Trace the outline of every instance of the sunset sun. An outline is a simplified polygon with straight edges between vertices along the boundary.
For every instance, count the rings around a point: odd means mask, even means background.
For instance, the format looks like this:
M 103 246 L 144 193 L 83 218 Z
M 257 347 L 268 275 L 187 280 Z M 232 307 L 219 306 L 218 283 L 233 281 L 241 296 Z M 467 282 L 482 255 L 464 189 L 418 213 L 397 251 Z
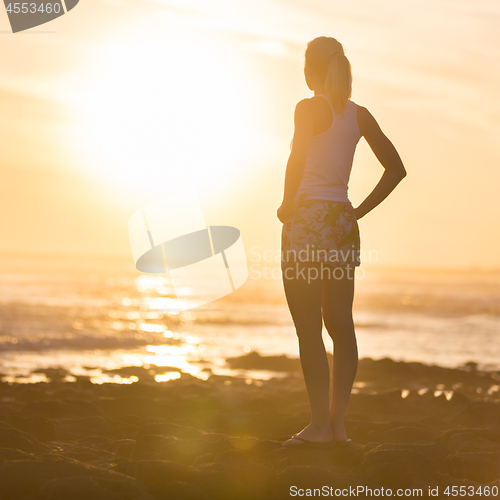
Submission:
M 244 167 L 251 157 L 251 151 L 258 149 L 258 136 L 253 133 L 250 114 L 252 102 L 248 89 L 250 83 L 239 70 L 239 63 L 231 52 L 220 47 L 214 48 L 214 41 L 186 39 L 166 36 L 162 38 L 143 38 L 109 43 L 102 50 L 92 78 L 81 91 L 72 96 L 79 118 L 78 139 L 88 158 L 87 164 L 114 183 L 142 188 L 170 188 L 174 185 L 187 183 L 201 185 L 224 183 L 226 178 Z

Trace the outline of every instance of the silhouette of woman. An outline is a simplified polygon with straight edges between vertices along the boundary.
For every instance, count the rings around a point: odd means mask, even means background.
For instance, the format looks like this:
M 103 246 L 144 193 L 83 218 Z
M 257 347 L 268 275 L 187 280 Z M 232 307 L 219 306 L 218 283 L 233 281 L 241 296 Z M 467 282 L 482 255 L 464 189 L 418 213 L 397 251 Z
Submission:
M 283 201 L 276 214 L 282 223 L 282 275 L 286 298 L 297 333 L 301 364 L 311 409 L 311 421 L 304 429 L 285 442 L 282 446 L 319 448 L 350 442 L 346 434 L 344 419 L 358 364 L 358 354 L 352 313 L 355 268 L 360 265 L 360 239 L 357 221 L 380 204 L 407 174 L 397 151 L 368 110 L 350 100 L 352 89 L 351 67 L 341 43 L 334 38 L 322 36 L 307 43 L 304 71 L 307 86 L 315 95 L 297 103 L 294 114 L 294 133 L 286 169 Z M 357 208 L 353 208 L 347 196 L 348 184 L 356 145 L 361 137 L 365 138 L 384 170 L 382 177 L 372 191 Z M 322 322 L 334 344 L 334 354 L 331 398 L 329 398 L 329 367 L 322 335 Z

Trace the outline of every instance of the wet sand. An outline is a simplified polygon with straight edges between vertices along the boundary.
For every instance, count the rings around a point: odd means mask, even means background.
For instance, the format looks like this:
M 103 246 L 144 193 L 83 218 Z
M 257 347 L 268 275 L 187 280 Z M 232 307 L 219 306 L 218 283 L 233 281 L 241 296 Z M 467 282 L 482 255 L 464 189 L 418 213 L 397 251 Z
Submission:
M 431 486 L 444 499 L 446 486 L 500 487 L 500 372 L 480 372 L 472 362 L 459 370 L 415 363 L 365 359 L 360 360 L 355 389 L 351 397 L 345 426 L 353 446 L 316 450 L 284 449 L 280 443 L 302 429 L 309 421 L 309 407 L 298 360 L 284 357 L 263 357 L 254 353 L 227 361 L 232 368 L 274 370 L 283 376 L 264 381 L 211 375 L 206 382 L 181 373 L 180 379 L 156 383 L 149 370 L 128 367 L 122 373 L 134 373 L 140 381 L 128 385 L 110 384 L 94 385 L 84 376 L 71 383 L 63 381 L 64 370 L 46 370 L 50 383 L 24 384 L 0 383 L 0 499 L 65 499 L 122 500 L 133 499 L 218 500 L 291 498 L 290 492 L 318 488 L 335 498 L 335 489 L 363 486 L 374 490 L 391 488 L 395 497 L 396 488 L 422 488 L 424 498 Z M 370 497 L 360 492 L 356 498 Z

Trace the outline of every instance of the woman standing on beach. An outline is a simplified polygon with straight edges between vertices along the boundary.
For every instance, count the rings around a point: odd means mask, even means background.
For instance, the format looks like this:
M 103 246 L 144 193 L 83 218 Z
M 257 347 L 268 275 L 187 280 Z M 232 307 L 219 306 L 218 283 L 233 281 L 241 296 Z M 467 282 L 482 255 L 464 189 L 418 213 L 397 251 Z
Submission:
M 314 92 L 314 96 L 300 101 L 296 106 L 294 116 L 295 127 L 290 154 L 286 167 L 284 199 L 276 214 L 282 223 L 282 271 L 285 293 L 298 338 L 301 364 L 311 408 L 311 424 L 282 444 L 288 447 L 325 447 L 334 443 L 349 442 L 344 425 L 344 417 L 358 365 L 358 354 L 352 312 L 355 267 L 359 266 L 360 240 L 357 221 L 381 203 L 405 176 L 406 172 L 398 153 L 368 110 L 350 100 L 352 84 L 351 67 L 341 43 L 334 38 L 321 36 L 309 42 L 306 47 L 304 73 L 308 88 Z M 386 171 L 371 193 L 357 208 L 353 208 L 347 196 L 348 184 L 356 145 L 363 136 Z M 333 382 L 332 393 L 329 400 L 329 367 L 322 335 L 322 321 L 334 344 Z

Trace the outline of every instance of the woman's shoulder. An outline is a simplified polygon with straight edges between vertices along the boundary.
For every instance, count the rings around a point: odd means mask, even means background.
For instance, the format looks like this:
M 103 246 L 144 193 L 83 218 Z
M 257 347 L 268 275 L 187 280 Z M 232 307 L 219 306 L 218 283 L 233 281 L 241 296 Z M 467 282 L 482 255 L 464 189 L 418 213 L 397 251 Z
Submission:
M 297 102 L 295 109 L 296 114 L 302 115 L 316 112 L 317 110 L 322 108 L 324 105 L 325 98 L 323 94 L 319 94 L 306 98 L 304 98 Z M 356 112 L 358 122 L 359 121 L 368 121 L 373 118 L 367 108 L 349 99 L 347 107 Z
M 353 106 L 358 114 L 363 114 L 367 112 L 368 111 L 366 107 L 364 107 L 351 99 L 349 99 L 348 102 L 350 106 Z
M 372 117 L 372 116 L 369 110 L 365 107 L 357 103 L 354 103 L 356 108 L 356 111 L 358 115 L 358 119 L 359 117 L 364 118 L 368 118 Z
M 313 110 L 315 106 L 315 103 L 313 103 L 313 98 L 305 98 L 296 103 L 295 109 L 294 113 L 296 117 L 304 116 L 310 114 Z
M 323 100 L 325 99 L 318 96 L 320 95 L 315 95 L 310 97 L 301 99 L 296 105 L 296 109 L 303 110 L 312 109 L 316 106 L 319 101 Z
M 296 104 L 295 112 L 299 114 L 313 116 L 321 116 L 324 112 L 325 106 L 326 108 L 331 107 L 329 98 L 323 94 L 317 94 L 310 97 L 301 100 Z
M 316 95 L 311 97 L 305 98 L 301 100 L 296 104 L 294 113 L 295 119 L 300 121 L 313 120 L 322 113 L 322 107 L 326 104 L 324 98 L 319 96 L 320 95 Z
M 358 127 L 362 135 L 364 135 L 364 132 L 370 128 L 373 124 L 374 120 L 373 116 L 367 108 L 356 103 L 356 116 L 358 124 Z

